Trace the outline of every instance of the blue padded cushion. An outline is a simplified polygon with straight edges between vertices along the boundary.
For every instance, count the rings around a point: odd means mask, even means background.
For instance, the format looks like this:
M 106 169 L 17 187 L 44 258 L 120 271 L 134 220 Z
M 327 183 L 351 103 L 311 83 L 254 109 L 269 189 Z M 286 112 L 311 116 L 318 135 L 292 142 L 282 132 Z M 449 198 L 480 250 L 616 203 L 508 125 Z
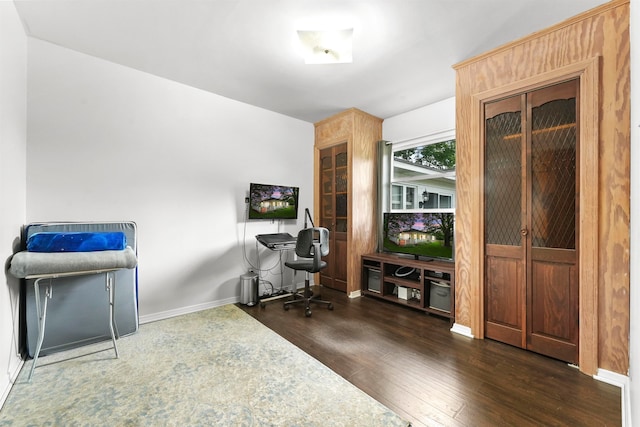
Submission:
M 123 250 L 127 247 L 125 232 L 42 232 L 36 233 L 30 236 L 27 241 L 27 250 L 30 252 L 84 252 L 114 250 Z

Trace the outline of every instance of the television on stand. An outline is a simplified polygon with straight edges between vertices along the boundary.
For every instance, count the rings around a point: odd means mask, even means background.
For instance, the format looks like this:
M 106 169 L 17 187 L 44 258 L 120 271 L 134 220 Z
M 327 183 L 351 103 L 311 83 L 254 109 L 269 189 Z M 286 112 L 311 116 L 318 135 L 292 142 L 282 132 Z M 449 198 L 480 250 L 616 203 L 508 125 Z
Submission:
M 454 261 L 454 212 L 431 212 L 427 213 L 405 212 L 384 213 L 383 230 L 383 238 L 382 251 L 390 253 L 394 253 L 404 256 L 412 257 L 418 260 L 443 260 Z
M 248 218 L 254 220 L 277 220 L 298 219 L 298 200 L 299 188 L 294 186 L 275 185 L 269 184 L 250 183 L 249 196 L 249 203 Z

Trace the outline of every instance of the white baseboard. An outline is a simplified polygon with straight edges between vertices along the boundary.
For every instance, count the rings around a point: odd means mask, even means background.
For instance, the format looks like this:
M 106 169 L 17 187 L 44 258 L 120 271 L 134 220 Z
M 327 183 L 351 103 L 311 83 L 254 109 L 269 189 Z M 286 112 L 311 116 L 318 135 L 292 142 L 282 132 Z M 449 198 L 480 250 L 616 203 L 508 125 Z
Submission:
M 15 370 L 10 373 L 10 383 L 6 384 L 5 388 L 0 396 L 0 409 L 2 408 L 16 380 L 18 375 L 24 364 L 24 360 L 20 360 Z
M 622 427 L 631 427 L 631 410 L 630 381 L 629 377 L 621 374 L 602 369 L 598 369 L 597 373 L 593 377 L 594 379 L 619 387 L 621 391 Z
M 474 335 L 472 333 L 471 328 L 466 326 L 455 323 L 454 324 L 450 330 L 451 332 L 471 338 L 474 338 Z
M 234 297 L 226 299 L 214 301 L 180 308 L 152 314 L 148 315 L 140 316 L 139 321 L 140 324 L 148 323 L 165 319 L 177 316 L 196 312 L 229 304 L 239 303 L 240 299 L 239 297 Z

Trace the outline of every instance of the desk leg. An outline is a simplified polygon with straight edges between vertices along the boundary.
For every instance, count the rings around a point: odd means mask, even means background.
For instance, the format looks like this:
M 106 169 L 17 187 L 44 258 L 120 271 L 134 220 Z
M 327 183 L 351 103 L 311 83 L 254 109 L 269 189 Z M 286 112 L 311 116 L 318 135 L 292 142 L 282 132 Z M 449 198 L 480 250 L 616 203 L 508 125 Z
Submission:
M 106 280 L 106 289 L 109 295 L 109 325 L 113 346 L 115 353 L 115 357 L 118 358 L 119 356 L 116 341 L 116 335 L 114 329 L 117 330 L 117 326 L 115 324 L 114 309 L 115 287 L 115 272 L 107 272 L 105 280 Z
M 45 330 L 47 306 L 49 300 L 52 296 L 52 291 L 51 278 L 45 289 L 45 296 L 44 307 L 41 308 L 39 285 L 40 279 L 36 279 L 34 283 L 35 297 L 36 307 L 38 318 L 38 338 L 31 368 L 29 373 L 28 380 L 30 382 L 32 378 L 38 357 L 43 343 Z
M 113 320 L 112 322 L 115 333 L 115 338 L 118 339 L 120 338 L 119 332 L 117 326 L 117 322 L 115 313 L 116 281 L 116 272 L 114 271 L 110 273 L 113 275 L 112 280 L 112 293 L 110 302 L 110 306 L 112 310 L 112 316 Z

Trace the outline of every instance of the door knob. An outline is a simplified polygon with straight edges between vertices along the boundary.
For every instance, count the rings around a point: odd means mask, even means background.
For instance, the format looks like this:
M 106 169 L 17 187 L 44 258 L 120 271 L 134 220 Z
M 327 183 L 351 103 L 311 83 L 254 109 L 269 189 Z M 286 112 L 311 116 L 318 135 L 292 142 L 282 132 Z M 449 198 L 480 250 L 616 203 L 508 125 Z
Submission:
M 523 236 L 527 236 L 528 234 L 528 230 L 526 228 L 522 228 L 520 231 L 520 234 Z

